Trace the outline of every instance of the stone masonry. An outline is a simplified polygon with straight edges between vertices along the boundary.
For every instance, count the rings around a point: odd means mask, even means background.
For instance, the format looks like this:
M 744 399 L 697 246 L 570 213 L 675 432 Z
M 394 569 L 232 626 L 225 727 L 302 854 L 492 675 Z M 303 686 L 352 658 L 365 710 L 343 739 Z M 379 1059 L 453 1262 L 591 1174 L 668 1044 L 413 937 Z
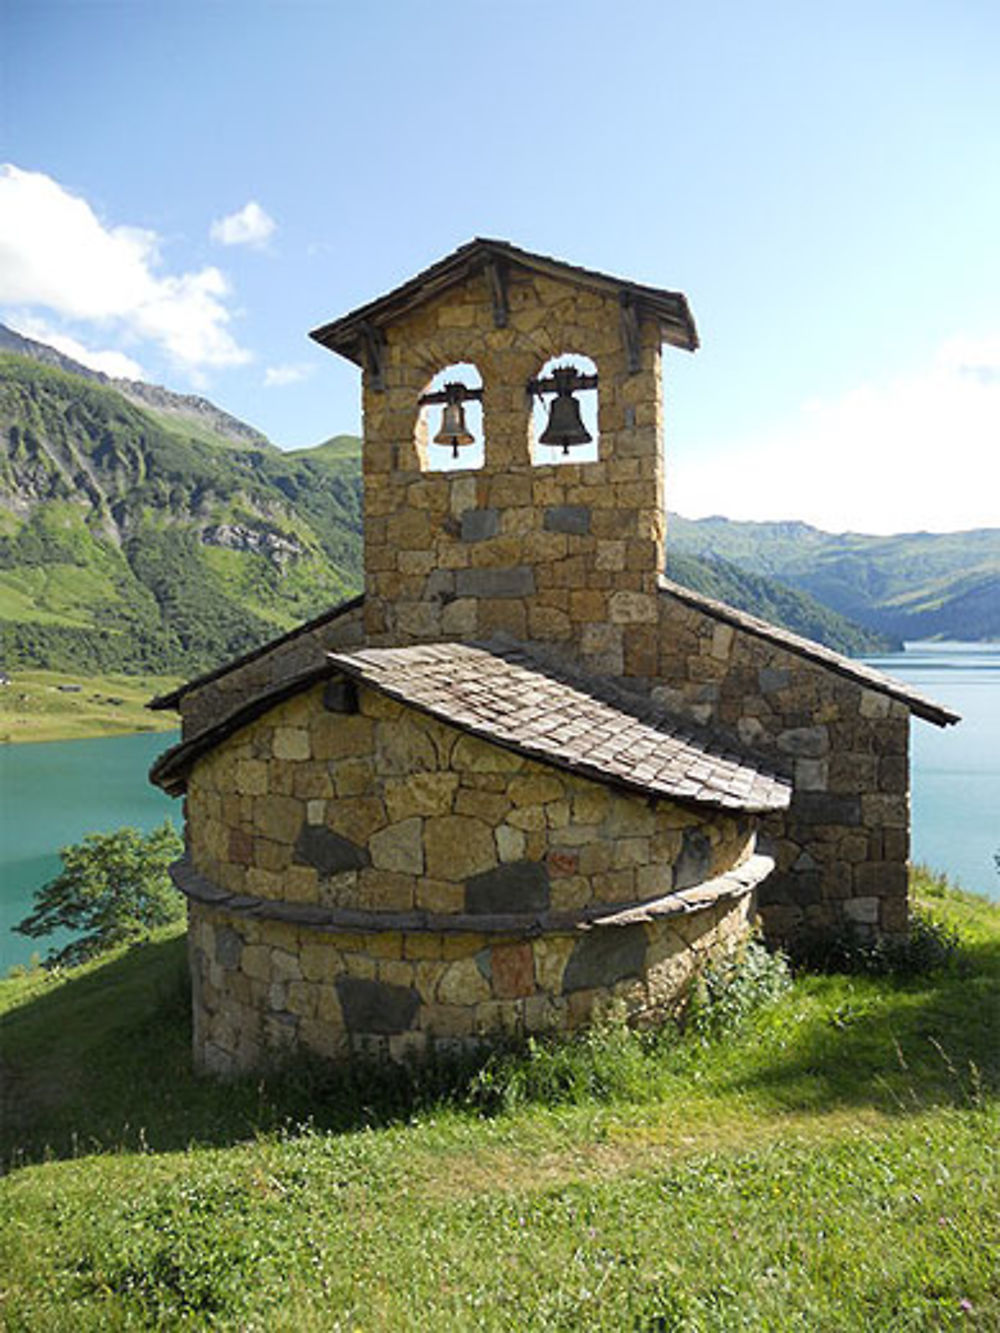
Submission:
M 684 298 L 526 253 L 502 242 L 474 241 L 386 296 L 314 332 L 314 339 L 363 367 L 364 595 L 156 702 L 182 711 L 183 743 L 152 774 L 170 791 L 187 790 L 188 855 L 177 879 L 189 897 L 198 1061 L 219 1073 L 252 1066 L 270 1050 L 307 1048 L 331 1055 L 370 1046 L 397 1055 L 505 1031 L 576 1027 L 618 996 L 638 1021 L 671 1009 L 706 950 L 738 937 L 757 908 L 773 941 L 844 927 L 895 936 L 907 930 L 908 741 L 910 713 L 944 726 L 957 717 L 882 674 L 666 580 L 661 344 L 695 349 L 698 339 Z M 483 737 L 458 695 L 445 715 L 336 675 L 337 655 L 441 644 L 441 651 L 505 642 L 521 645 L 543 664 L 620 694 L 624 732 L 652 708 L 665 745 L 689 746 L 674 793 L 656 789 L 649 755 L 625 754 L 638 779 L 583 771 L 503 734 Z M 578 354 L 598 367 L 598 461 L 533 461 L 530 383 L 552 359 Z M 471 362 L 483 386 L 483 466 L 434 471 L 421 397 L 441 371 Z M 702 783 L 724 753 L 744 807 L 727 810 Z M 576 735 L 573 701 L 566 695 L 566 737 Z

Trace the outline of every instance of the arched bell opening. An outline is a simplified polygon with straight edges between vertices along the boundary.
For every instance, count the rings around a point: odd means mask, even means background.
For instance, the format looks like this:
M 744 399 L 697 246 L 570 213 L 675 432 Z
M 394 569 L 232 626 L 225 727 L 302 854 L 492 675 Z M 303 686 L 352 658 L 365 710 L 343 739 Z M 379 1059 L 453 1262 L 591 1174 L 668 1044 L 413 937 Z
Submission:
M 448 365 L 434 375 L 418 399 L 418 411 L 415 430 L 415 446 L 422 469 L 426 471 L 450 471 L 482 468 L 485 460 L 482 401 L 483 379 L 474 363 L 465 362 Z
M 595 462 L 600 456 L 598 421 L 599 414 L 597 365 L 590 357 L 579 353 L 565 353 L 547 360 L 528 387 L 532 404 L 529 428 L 531 460 L 536 465 Z

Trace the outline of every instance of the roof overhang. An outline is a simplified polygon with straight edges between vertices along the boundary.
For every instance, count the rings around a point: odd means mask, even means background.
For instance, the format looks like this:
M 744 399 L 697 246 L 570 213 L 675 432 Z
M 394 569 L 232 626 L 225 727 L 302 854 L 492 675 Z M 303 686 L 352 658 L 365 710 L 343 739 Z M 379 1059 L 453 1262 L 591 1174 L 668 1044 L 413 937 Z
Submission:
M 501 239 L 475 238 L 386 294 L 311 332 L 310 338 L 362 367 L 366 362 L 366 350 L 371 339 L 392 322 L 469 277 L 492 270 L 496 274 L 513 267 L 558 279 L 588 290 L 617 295 L 623 304 L 631 304 L 637 315 L 658 319 L 663 342 L 693 352 L 699 345 L 697 329 L 685 296 L 681 293 L 648 286 L 523 250 Z

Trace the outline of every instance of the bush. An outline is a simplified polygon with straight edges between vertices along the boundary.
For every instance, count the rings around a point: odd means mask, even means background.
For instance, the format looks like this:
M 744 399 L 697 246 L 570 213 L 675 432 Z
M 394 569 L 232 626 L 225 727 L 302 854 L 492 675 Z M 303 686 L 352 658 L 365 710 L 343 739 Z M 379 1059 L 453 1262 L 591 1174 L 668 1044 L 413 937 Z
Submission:
M 686 1030 L 703 1037 L 713 1038 L 732 1033 L 742 1027 L 755 1012 L 779 998 L 791 987 L 791 976 L 786 957 L 780 952 L 771 953 L 759 940 L 751 939 L 732 953 L 710 962 L 697 978 L 691 994 L 685 1018 Z
M 855 928 L 845 928 L 835 933 L 807 938 L 796 945 L 792 956 L 796 967 L 811 971 L 880 976 L 912 977 L 929 975 L 953 966 L 960 954 L 961 940 L 954 928 L 938 920 L 922 908 L 912 907 L 908 934 L 903 937 L 865 938 Z

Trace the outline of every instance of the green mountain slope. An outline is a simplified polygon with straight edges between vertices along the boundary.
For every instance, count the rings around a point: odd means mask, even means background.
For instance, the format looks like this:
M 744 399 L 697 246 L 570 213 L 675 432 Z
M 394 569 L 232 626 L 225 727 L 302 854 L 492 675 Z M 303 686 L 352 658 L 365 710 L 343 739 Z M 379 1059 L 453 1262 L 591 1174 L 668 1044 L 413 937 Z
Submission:
M 683 554 L 725 561 L 751 573 L 766 575 L 802 591 L 864 626 L 902 639 L 943 638 L 985 640 L 1000 639 L 1000 528 L 941 534 L 915 533 L 884 536 L 826 533 L 805 524 L 736 522 L 718 516 L 692 522 L 673 514 L 670 521 L 670 549 Z
M 347 597 L 360 586 L 360 490 L 359 441 L 288 455 L 269 444 L 234 447 L 232 438 L 214 438 L 210 414 L 199 420 L 136 405 L 109 384 L 17 355 L 0 355 L 0 430 L 5 446 L 0 461 L 0 617 L 6 663 L 61 667 L 191 672 L 215 665 Z
M 727 561 L 688 554 L 668 548 L 667 573 L 674 580 L 695 591 L 714 598 L 849 655 L 871 654 L 900 649 L 902 642 L 893 636 L 865 628 L 834 611 L 811 596 L 764 575 L 751 573 Z
M 282 452 L 248 425 L 201 399 L 130 381 L 112 381 L 0 326 L 0 655 L 7 666 L 192 673 L 217 665 L 342 600 L 362 586 L 360 440 L 338 435 L 311 449 Z M 827 534 L 801 523 L 755 524 L 708 518 L 694 524 L 675 515 L 670 519 L 668 573 L 690 587 L 847 653 L 875 652 L 896 646 L 902 636 L 1000 637 L 1000 531 L 884 538 Z

